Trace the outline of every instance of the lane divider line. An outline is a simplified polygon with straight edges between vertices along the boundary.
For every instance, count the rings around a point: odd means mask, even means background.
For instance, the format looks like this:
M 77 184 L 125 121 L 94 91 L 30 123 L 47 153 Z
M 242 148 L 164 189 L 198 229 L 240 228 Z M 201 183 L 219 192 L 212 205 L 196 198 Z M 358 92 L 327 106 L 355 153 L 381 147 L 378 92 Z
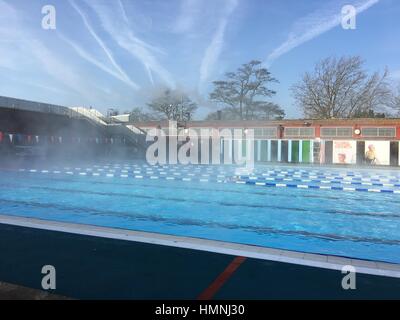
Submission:
M 124 174 L 123 178 L 131 177 L 135 179 L 158 179 L 182 181 L 212 182 L 223 183 L 231 183 L 253 185 L 270 187 L 285 188 L 310 189 L 336 190 L 340 191 L 355 192 L 389 193 L 396 194 L 400 194 L 400 190 L 361 187 L 364 184 L 358 183 L 349 183 L 351 184 L 359 187 L 350 188 L 348 183 L 338 182 L 333 186 L 306 184 L 304 183 L 321 183 L 320 181 L 312 180 L 293 179 L 294 182 L 301 182 L 299 183 L 283 183 L 282 179 L 269 179 L 267 178 L 263 181 L 270 181 L 265 183 L 261 180 L 250 179 L 246 176 L 240 176 L 232 180 L 228 178 L 224 180 L 218 179 L 206 179 L 194 174 L 189 174 L 185 177 L 180 177 L 168 176 L 166 172 L 164 173 L 160 173 L 160 176 L 154 175 L 140 175 Z M 121 175 L 114 173 L 109 173 L 105 172 L 101 174 L 93 172 L 85 172 L 83 176 L 104 176 L 108 178 L 116 177 Z M 383 184 L 368 184 L 368 186 L 372 186 L 389 187 L 389 185 L 384 186 Z M 74 171 L 67 171 L 63 174 L 70 175 L 74 175 Z M 36 169 L 31 169 L 27 172 L 34 173 L 38 173 Z M 82 176 L 81 172 L 77 172 L 77 174 Z M 194 177 L 197 179 L 190 178 L 188 177 Z

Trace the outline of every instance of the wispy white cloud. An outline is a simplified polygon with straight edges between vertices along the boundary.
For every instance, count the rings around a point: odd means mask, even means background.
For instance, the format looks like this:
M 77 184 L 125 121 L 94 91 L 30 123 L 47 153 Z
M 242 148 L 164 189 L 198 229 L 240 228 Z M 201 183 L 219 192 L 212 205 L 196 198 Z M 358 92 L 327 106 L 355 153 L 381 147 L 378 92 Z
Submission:
M 82 97 L 88 97 L 88 93 L 83 86 L 76 72 L 57 57 L 42 41 L 38 40 L 28 27 L 25 24 L 25 17 L 21 16 L 19 12 L 13 6 L 2 0 L 0 0 L 0 39 L 3 40 L 1 44 L 2 58 L 0 58 L 2 62 L 1 66 L 11 68 L 17 72 L 22 70 L 20 57 L 30 57 L 31 61 L 35 61 L 35 66 L 53 79 L 67 87 Z M 47 86 L 37 82 L 36 86 L 45 89 Z M 8 58 L 3 60 L 3 56 Z M 21 81 L 23 84 L 27 81 Z M 57 88 L 53 88 L 52 91 Z
M 131 20 L 136 19 L 138 18 L 136 17 L 128 17 L 128 14 L 123 4 L 122 0 L 116 0 L 121 11 L 121 12 L 125 26 L 131 28 Z M 164 55 L 166 54 L 165 51 L 160 48 L 156 46 L 150 45 L 150 44 L 143 41 L 140 41 L 141 45 L 151 51 L 157 53 Z
M 115 78 L 125 83 L 131 87 L 135 89 L 139 89 L 139 86 L 135 83 L 127 79 L 119 73 L 114 71 L 106 66 L 105 64 L 99 61 L 92 55 L 85 50 L 75 42 L 69 39 L 63 35 L 64 34 L 59 33 L 59 37 L 75 50 L 76 53 L 82 58 Z
M 16 24 L 17 16 L 17 11 L 10 5 L 4 1 L 0 0 L 0 16 L 1 20 L 0 31 L 0 41 L 3 42 L 11 40 L 9 39 L 14 39 L 19 37 L 20 35 Z
M 335 10 L 318 10 L 303 18 L 302 18 L 296 22 L 286 41 L 285 41 L 270 53 L 265 62 L 266 65 L 269 65 L 275 60 L 299 46 L 309 41 L 314 39 L 323 34 L 340 25 L 342 17 L 341 12 L 341 8 L 336 7 Z M 358 0 L 353 4 L 358 14 L 363 12 L 380 2 L 380 0 Z M 345 4 L 351 4 L 350 2 Z
M 134 83 L 121 67 L 116 61 L 111 51 L 106 45 L 102 39 L 100 38 L 91 25 L 83 11 L 77 6 L 74 0 L 69 0 L 70 4 L 81 17 L 84 23 L 84 24 L 91 35 L 102 49 L 113 66 L 121 75 L 125 82 L 129 84 L 136 89 L 138 88 L 138 85 Z
M 208 79 L 215 65 L 218 60 L 223 48 L 224 44 L 224 39 L 227 26 L 231 15 L 234 11 L 238 5 L 239 0 L 227 0 L 226 7 L 224 14 L 221 18 L 219 22 L 218 26 L 214 34 L 210 43 L 207 48 L 203 57 L 200 69 L 200 79 L 199 88 Z
M 122 13 L 122 16 L 125 23 L 129 25 L 130 24 L 128 16 L 124 6 L 122 2 L 122 0 L 117 0 L 118 6 L 119 6 Z
M 173 27 L 172 31 L 176 33 L 186 33 L 190 31 L 193 27 L 198 19 L 199 15 L 200 15 L 201 9 L 202 0 L 181 0 L 181 5 L 179 14 Z
M 41 41 L 33 40 L 28 43 L 25 43 L 32 56 L 38 60 L 41 67 L 52 77 L 65 85 L 69 88 L 74 90 L 77 93 L 86 98 L 90 98 L 89 92 L 82 87 L 82 83 L 79 78 L 78 74 L 72 67 L 66 66 L 64 62 L 58 59 L 56 55 L 51 52 Z
M 26 35 L 21 28 L 18 11 L 13 6 L 9 5 L 6 1 L 0 0 L 0 67 L 15 71 L 18 70 L 21 64 L 22 54 L 23 50 L 19 50 L 23 42 L 27 41 L 28 43 L 32 39 Z
M 136 36 L 130 28 L 125 19 L 121 19 L 119 18 L 125 14 L 121 10 L 122 7 L 123 9 L 122 2 L 120 6 L 111 8 L 107 5 L 92 1 L 86 1 L 87 5 L 93 9 L 97 15 L 105 31 L 107 31 L 119 46 L 127 51 L 140 61 L 144 66 L 148 74 L 151 81 L 153 81 L 151 74 L 154 73 L 168 86 L 174 88 L 175 84 L 171 74 L 165 69 L 155 56 L 152 47 Z

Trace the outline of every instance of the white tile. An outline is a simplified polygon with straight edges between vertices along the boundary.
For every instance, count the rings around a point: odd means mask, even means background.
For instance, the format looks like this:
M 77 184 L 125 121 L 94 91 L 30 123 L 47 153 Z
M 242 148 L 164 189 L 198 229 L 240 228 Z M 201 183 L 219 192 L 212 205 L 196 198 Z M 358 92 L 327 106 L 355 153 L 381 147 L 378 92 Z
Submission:
M 391 264 L 387 263 L 377 262 L 378 268 L 385 270 L 395 271 L 400 272 L 400 265 L 395 264 Z
M 328 261 L 328 257 L 325 255 L 321 255 L 305 253 L 303 258 L 304 260 L 317 261 L 322 262 L 326 262 Z
M 328 261 L 329 263 L 338 264 L 343 266 L 347 265 L 351 265 L 352 261 L 351 259 L 340 257 L 332 256 L 328 256 Z
M 378 266 L 377 262 L 364 260 L 358 260 L 352 259 L 350 266 L 351 265 L 355 267 L 355 268 L 360 267 L 368 268 L 372 268 L 374 269 L 378 267 Z
M 281 254 L 282 256 L 290 258 L 304 259 L 305 254 L 304 252 L 288 251 L 282 251 Z

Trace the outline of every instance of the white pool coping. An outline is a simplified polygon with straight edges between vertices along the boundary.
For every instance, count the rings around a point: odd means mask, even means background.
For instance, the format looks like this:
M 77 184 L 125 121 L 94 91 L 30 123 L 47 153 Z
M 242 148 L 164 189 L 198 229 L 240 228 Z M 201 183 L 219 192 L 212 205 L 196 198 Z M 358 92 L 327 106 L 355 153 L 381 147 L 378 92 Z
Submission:
M 357 273 L 398 278 L 400 278 L 400 264 L 387 263 L 383 262 L 346 258 L 335 256 L 319 254 L 312 254 L 286 250 L 282 250 L 250 245 L 239 244 L 227 242 L 196 238 L 170 235 L 97 226 L 82 224 L 71 223 L 5 215 L 0 215 L 0 224 L 17 226 L 82 235 L 136 242 L 203 251 L 222 254 L 272 261 L 326 269 L 342 271 L 344 266 L 351 266 L 355 268 Z

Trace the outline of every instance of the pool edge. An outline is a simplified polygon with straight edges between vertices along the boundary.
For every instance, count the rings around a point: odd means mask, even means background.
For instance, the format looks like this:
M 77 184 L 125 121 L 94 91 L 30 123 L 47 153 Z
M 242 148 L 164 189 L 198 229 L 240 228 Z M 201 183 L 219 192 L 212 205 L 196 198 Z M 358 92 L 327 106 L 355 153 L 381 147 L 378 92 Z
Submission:
M 196 250 L 229 255 L 293 264 L 326 269 L 342 271 L 344 266 L 351 266 L 355 268 L 357 273 L 397 278 L 400 278 L 400 264 L 340 257 L 331 255 L 302 253 L 302 252 L 269 248 L 252 245 L 239 244 L 221 241 L 179 236 L 148 232 L 98 226 L 32 218 L 6 215 L 0 214 L 0 224 L 10 225 L 52 231 L 89 236 L 136 242 L 173 247 Z

